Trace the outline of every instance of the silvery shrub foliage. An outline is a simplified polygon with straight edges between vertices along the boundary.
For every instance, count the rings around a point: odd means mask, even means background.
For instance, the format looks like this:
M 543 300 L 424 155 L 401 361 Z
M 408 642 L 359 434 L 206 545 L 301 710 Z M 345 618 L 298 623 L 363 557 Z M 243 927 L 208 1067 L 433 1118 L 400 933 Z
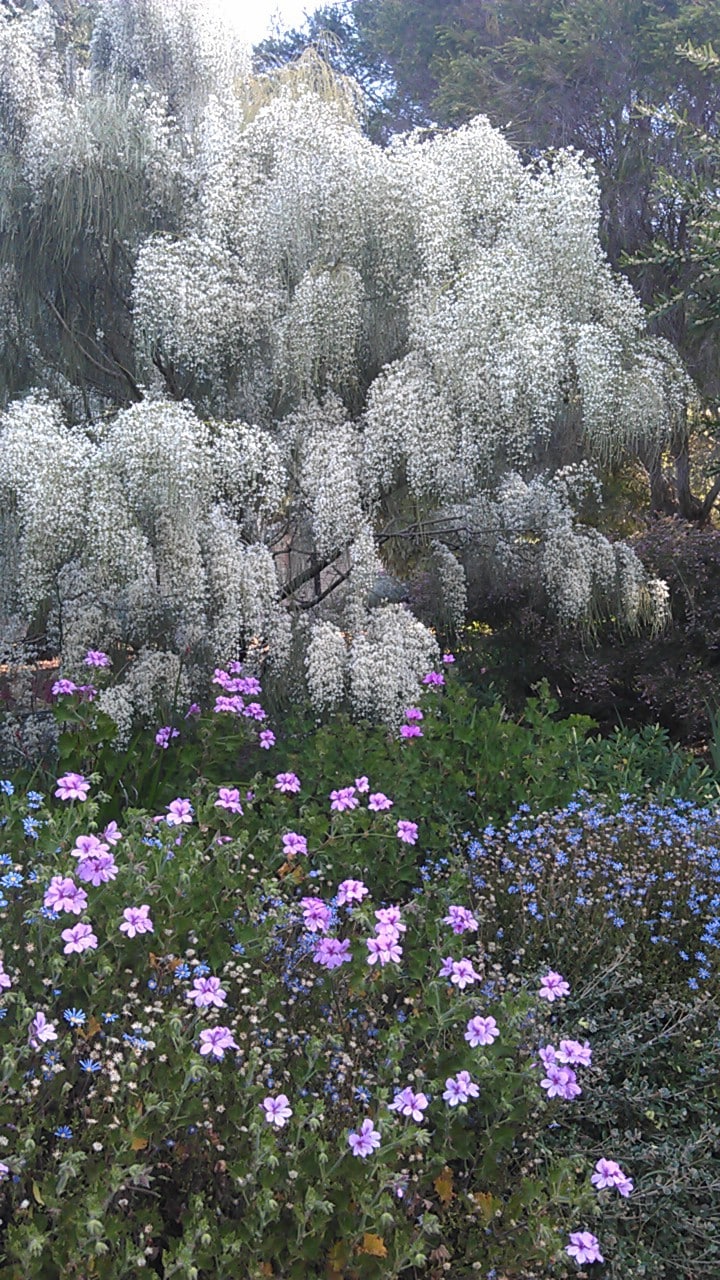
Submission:
M 37 332 L 21 332 L 14 305 L 24 265 L 7 253 L 1 280 L 6 342 L 23 348 L 34 377 L 0 418 L 0 616 L 48 636 L 71 676 L 88 646 L 113 647 L 142 665 L 164 652 L 192 687 L 220 660 L 243 657 L 281 673 L 304 672 L 314 704 L 324 712 L 349 698 L 358 712 L 393 721 L 438 653 L 435 638 L 403 602 L 411 573 L 431 568 L 441 582 L 439 609 L 452 625 L 464 618 L 468 564 L 541 588 L 550 612 L 573 626 L 607 612 L 629 625 L 661 622 L 666 607 L 663 583 L 648 580 L 628 547 L 611 543 L 581 518 L 599 488 L 593 467 L 640 455 L 652 461 L 682 432 L 689 386 L 670 347 L 648 335 L 640 302 L 604 260 L 598 240 L 598 190 L 593 174 L 578 153 L 561 153 L 528 167 L 484 117 L 458 130 L 399 137 L 385 150 L 364 137 L 356 90 L 309 63 L 265 80 L 250 75 L 247 55 L 208 18 L 208 5 L 141 0 L 104 0 L 97 21 L 88 69 L 69 73 L 58 56 L 48 7 L 0 22 L 0 136 L 5 166 L 22 188 L 28 218 L 54 192 L 91 201 L 96 180 L 98 259 L 111 256 L 127 274 L 128 351 L 109 353 L 101 324 L 82 359 L 122 369 L 112 390 L 88 392 L 37 359 Z M 74 315 L 62 312 L 62 280 L 51 287 L 45 317 L 72 346 Z M 123 239 L 102 223 L 103 191 L 113 192 Z M 107 299 L 93 258 L 88 267 L 88 294 Z

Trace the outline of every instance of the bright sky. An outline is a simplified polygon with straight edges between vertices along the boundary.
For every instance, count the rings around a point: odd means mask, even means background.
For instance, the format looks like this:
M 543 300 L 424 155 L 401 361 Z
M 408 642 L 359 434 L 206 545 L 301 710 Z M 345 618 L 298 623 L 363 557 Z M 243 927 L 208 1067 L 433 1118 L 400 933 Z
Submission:
M 278 18 L 282 27 L 296 27 L 302 24 L 305 11 L 311 12 L 319 5 L 311 0 L 221 0 L 222 6 L 228 17 L 239 29 L 249 43 L 256 43 L 267 35 L 274 19 Z

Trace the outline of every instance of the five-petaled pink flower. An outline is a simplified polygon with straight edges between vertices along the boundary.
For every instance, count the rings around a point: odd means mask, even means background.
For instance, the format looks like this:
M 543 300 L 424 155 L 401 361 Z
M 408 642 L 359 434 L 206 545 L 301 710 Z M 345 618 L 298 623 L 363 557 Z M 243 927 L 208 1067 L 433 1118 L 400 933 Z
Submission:
M 330 970 L 352 960 L 349 940 L 340 940 L 333 938 L 322 938 L 318 943 L 312 958 L 314 962 Z
M 634 1188 L 633 1182 L 623 1171 L 617 1162 L 602 1158 L 595 1164 L 595 1170 L 590 1181 L 599 1189 L 613 1187 L 617 1189 L 621 1196 L 626 1197 L 630 1195 Z
M 211 1055 L 216 1058 L 222 1059 L 227 1049 L 239 1049 L 229 1028 L 224 1026 L 216 1026 L 200 1032 L 200 1054 L 204 1056 Z
M 234 813 L 243 814 L 243 809 L 240 800 L 240 794 L 238 788 L 231 788 L 221 787 L 218 792 L 218 798 L 215 802 L 215 807 L 220 807 Z
M 471 1047 L 485 1046 L 491 1044 L 500 1034 L 494 1017 L 488 1017 L 476 1016 L 468 1021 L 464 1037 Z
M 295 832 L 288 832 L 282 835 L 283 851 L 286 857 L 307 854 L 307 838 Z
M 109 853 L 109 846 L 105 843 L 101 841 L 94 835 L 81 835 L 76 838 L 75 845 L 71 852 L 71 856 L 81 859 L 91 856 L 96 856 Z
M 111 821 L 105 828 L 102 834 L 104 841 L 106 841 L 108 845 L 114 846 L 122 840 L 122 835 L 115 821 Z
M 78 688 L 76 683 L 67 678 L 61 678 L 52 684 L 51 692 L 53 696 L 70 695 L 76 693 Z
M 149 904 L 144 904 L 139 907 L 129 907 L 123 910 L 124 921 L 119 926 L 120 931 L 125 933 L 128 938 L 133 938 L 137 935 L 153 932 L 153 923 L 149 915 Z
M 457 1075 L 446 1079 L 446 1087 L 442 1097 L 452 1107 L 467 1103 L 470 1098 L 479 1096 L 479 1087 L 471 1078 L 467 1071 L 460 1071 Z
M 573 1065 L 590 1066 L 592 1061 L 592 1051 L 588 1042 L 581 1043 L 575 1040 L 563 1039 L 559 1044 L 556 1054 L 557 1061 L 566 1065 Z
M 375 916 L 378 923 L 375 927 L 376 933 L 386 932 L 393 934 L 398 940 L 401 934 L 407 932 L 407 927 L 402 921 L 400 908 L 394 904 L 388 907 L 376 910 Z
M 167 750 L 171 740 L 179 737 L 179 731 L 172 726 L 164 726 L 159 729 L 155 735 L 155 743 L 163 749 Z
M 569 1256 L 574 1258 L 579 1265 L 597 1262 L 604 1262 L 604 1258 L 600 1251 L 599 1242 L 595 1236 L 588 1231 L 570 1233 L 570 1242 L 565 1251 Z
M 377 962 L 382 966 L 389 963 L 399 963 L 403 953 L 403 947 L 399 944 L 397 932 L 389 930 L 381 930 L 376 936 L 366 939 L 366 945 L 368 949 L 368 957 L 367 962 L 370 966 Z
M 203 1008 L 212 1006 L 220 1008 L 226 1006 L 226 991 L 221 988 L 220 981 L 217 977 L 206 977 L 202 976 L 194 979 L 193 989 L 186 993 L 186 998 L 193 1001 L 196 1008 Z
M 552 1002 L 561 997 L 568 995 L 570 990 L 568 982 L 558 972 L 550 971 L 542 978 L 540 989 L 538 994 L 542 998 Z
M 346 879 L 339 885 L 337 895 L 337 901 L 338 905 L 343 905 L 354 902 L 360 902 L 368 895 L 369 891 L 362 881 L 353 879 Z
M 298 793 L 301 788 L 301 784 L 297 775 L 292 772 L 284 772 L 276 775 L 275 788 L 282 793 Z
M 403 724 L 400 729 L 400 735 L 403 739 L 420 738 L 424 736 L 422 731 L 418 725 L 410 724 Z
M 445 679 L 442 673 L 431 671 L 426 674 L 422 679 L 422 683 L 431 686 L 440 687 L 445 685 Z
M 193 808 L 189 800 L 185 798 L 176 798 L 167 807 L 167 815 L 165 819 L 167 825 L 171 827 L 183 824 L 190 824 L 193 820 Z
M 96 650 L 88 650 L 84 660 L 84 664 L 90 667 L 99 668 L 105 668 L 111 666 L 111 660 L 107 654 L 102 651 Z
M 301 906 L 303 913 L 303 922 L 307 930 L 311 932 L 326 932 L 330 926 L 332 915 L 330 908 L 318 897 L 304 897 L 301 901 Z
M 98 940 L 89 924 L 78 923 L 71 928 L 62 931 L 61 936 L 66 945 L 63 949 L 64 954 L 81 953 L 88 949 L 96 949 L 98 945 Z
M 54 1023 L 50 1022 L 42 1011 L 38 1011 L 31 1021 L 29 1029 L 29 1044 L 34 1049 L 39 1048 L 41 1044 L 50 1043 L 58 1038 Z
M 0 960 L 0 990 L 11 988 L 12 984 L 11 979 L 4 969 L 3 963 Z
M 262 730 L 259 735 L 259 744 L 262 749 L 268 750 L 274 746 L 276 742 L 275 734 L 270 730 Z
M 541 1088 L 546 1090 L 549 1098 L 558 1097 L 567 1101 L 581 1095 L 582 1091 L 578 1084 L 576 1075 L 572 1068 L 555 1064 L 551 1064 L 546 1067 L 546 1075 L 540 1082 Z
M 355 779 L 355 787 L 358 793 L 363 794 L 367 793 L 369 790 L 369 780 L 365 775 Z
M 421 709 L 413 706 L 405 709 L 404 714 L 407 721 L 421 721 L 425 718 Z
M 377 812 L 388 810 L 393 807 L 394 802 L 383 793 L 374 793 L 369 795 L 368 808 L 370 811 Z
M 271 1096 L 266 1097 L 261 1105 L 265 1112 L 265 1118 L 268 1123 L 278 1128 L 284 1127 L 287 1122 L 293 1113 L 287 1095 L 281 1093 L 275 1097 Z
M 450 925 L 454 934 L 461 934 L 466 931 L 477 931 L 479 927 L 477 920 L 471 912 L 464 906 L 452 905 L 448 909 L 448 915 L 443 918 L 443 923 Z
M 381 1140 L 381 1134 L 374 1127 L 371 1119 L 365 1118 L 357 1132 L 349 1132 L 348 1137 L 348 1143 L 351 1148 L 353 1155 L 364 1159 L 380 1146 Z
M 397 838 L 402 842 L 413 845 L 417 842 L 418 834 L 418 825 L 414 822 L 403 820 L 398 820 L 396 828 Z
M 79 915 L 87 908 L 87 894 L 83 889 L 76 885 L 71 877 L 54 876 L 51 880 L 50 884 L 45 892 L 43 906 L 47 909 L 57 912 L 70 912 Z
M 423 1118 L 423 1111 L 428 1107 L 428 1099 L 423 1092 L 416 1093 L 409 1087 L 396 1093 L 392 1103 L 388 1104 L 390 1110 L 394 1110 L 405 1116 L 410 1117 L 417 1122 L 421 1122 Z
M 96 887 L 103 883 L 107 883 L 116 878 L 118 870 L 112 853 L 110 851 L 82 858 L 79 862 L 77 868 L 78 877 L 82 880 L 91 884 Z
M 467 986 L 481 980 L 481 975 L 475 971 L 471 960 L 463 958 L 461 960 L 452 962 L 450 977 L 452 983 L 462 990 Z
M 55 797 L 65 800 L 76 800 L 85 801 L 89 792 L 90 782 L 83 775 L 72 772 L 64 775 L 57 780 L 57 788 L 54 793 Z
M 343 812 L 347 810 L 352 810 L 358 807 L 359 801 L 356 795 L 356 790 L 354 786 L 350 786 L 337 790 L 333 790 L 330 794 L 331 806 L 331 810 L 339 812 Z

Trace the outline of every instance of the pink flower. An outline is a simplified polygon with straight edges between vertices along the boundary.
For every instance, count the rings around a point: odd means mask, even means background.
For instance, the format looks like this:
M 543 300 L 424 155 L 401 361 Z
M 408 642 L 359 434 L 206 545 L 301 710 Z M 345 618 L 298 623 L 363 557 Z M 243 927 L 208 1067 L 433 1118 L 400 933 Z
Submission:
M 392 1103 L 388 1104 L 390 1110 L 394 1110 L 405 1116 L 410 1117 L 418 1123 L 424 1119 L 423 1114 L 428 1105 L 428 1100 L 425 1094 L 421 1092 L 416 1094 L 408 1087 L 396 1093 Z
M 353 902 L 360 902 L 368 895 L 369 891 L 362 881 L 351 879 L 347 879 L 339 885 L 337 896 L 337 904 L 341 906 Z
M 223 787 L 218 790 L 218 798 L 215 802 L 214 807 L 221 807 L 229 811 L 243 815 L 243 809 L 240 800 L 240 794 L 238 788 L 227 788 Z
M 402 842 L 413 845 L 417 842 L 418 834 L 418 825 L 413 822 L 402 820 L 398 820 L 396 828 L 397 838 Z
M 171 827 L 183 824 L 188 824 L 192 823 L 193 817 L 193 808 L 189 800 L 185 798 L 176 798 L 167 807 L 167 815 L 165 819 L 167 825 Z
M 369 796 L 368 807 L 369 811 L 378 812 L 388 810 L 393 807 L 394 802 L 382 793 L 374 793 Z
M 332 915 L 330 908 L 319 897 L 305 897 L 300 901 L 303 912 L 303 920 L 306 929 L 311 932 L 326 932 L 330 926 Z
M 397 933 L 388 931 L 381 931 L 376 936 L 366 939 L 366 945 L 368 949 L 368 957 L 367 962 L 370 966 L 377 962 L 382 966 L 388 963 L 399 963 L 403 953 L 403 949 L 399 943 Z
M 449 977 L 452 973 L 455 962 L 451 956 L 443 959 L 439 974 L 440 977 Z
M 419 726 L 415 725 L 403 724 L 400 729 L 400 735 L 403 739 L 420 738 L 424 736 Z
M 267 714 L 260 704 L 256 702 L 251 702 L 243 709 L 243 715 L 247 718 L 251 718 L 257 721 L 262 721 L 267 718 Z
M 298 855 L 303 855 L 307 854 L 307 841 L 305 837 L 295 832 L 287 832 L 282 836 L 283 850 L 286 857 L 290 857 Z
M 569 985 L 565 979 L 558 973 L 554 971 L 549 971 L 541 981 L 541 986 L 538 994 L 542 998 L 546 999 L 551 1003 L 561 997 L 568 995 L 570 990 Z
M 366 1118 L 357 1132 L 350 1132 L 348 1136 L 348 1143 L 351 1148 L 353 1155 L 364 1159 L 380 1146 L 381 1140 L 381 1133 L 374 1128 L 372 1119 Z
M 275 1097 L 271 1096 L 266 1097 L 261 1105 L 265 1112 L 265 1118 L 268 1123 L 275 1127 L 280 1128 L 284 1126 L 293 1114 L 287 1095 L 281 1093 Z
M 191 717 L 195 717 L 201 714 L 201 709 L 200 705 L 193 701 L 188 708 L 187 712 L 185 714 L 184 718 L 187 719 Z
M 438 687 L 444 686 L 445 682 L 444 674 L 432 671 L 426 674 L 422 679 L 422 683 L 426 685 Z
M 588 1231 L 570 1233 L 570 1243 L 565 1250 L 568 1255 L 574 1258 L 579 1265 L 597 1262 L 604 1262 L 604 1258 L 600 1251 L 599 1243 L 596 1237 Z
M 500 1034 L 494 1017 L 486 1017 L 476 1016 L 469 1020 L 464 1038 L 473 1048 L 491 1044 Z
M 451 926 L 454 934 L 461 934 L 467 931 L 477 931 L 479 926 L 477 920 L 468 909 L 462 906 L 451 905 L 448 910 L 448 915 L 443 918 L 443 922 Z
M 582 1093 L 574 1071 L 569 1067 L 562 1066 L 555 1064 L 551 1064 L 546 1067 L 547 1076 L 540 1081 L 541 1088 L 546 1090 L 549 1098 L 559 1097 L 565 1100 L 571 1100 Z
M 90 667 L 99 668 L 105 668 L 111 666 L 111 660 L 107 654 L 101 651 L 95 650 L 88 650 L 84 660 L 84 664 Z
M 93 834 L 77 836 L 75 843 L 75 847 L 71 851 L 71 856 L 80 859 L 90 856 L 96 856 L 109 853 L 109 846 L 101 841 Z
M 75 800 L 86 801 L 91 783 L 78 773 L 68 773 L 57 780 L 57 788 L 54 793 L 55 797 L 65 800 Z
M 275 734 L 270 730 L 262 730 L 259 735 L 259 744 L 262 749 L 268 750 L 274 746 L 276 742 Z
M 359 802 L 356 795 L 354 786 L 349 786 L 338 790 L 333 790 L 330 794 L 331 806 L 331 810 L 341 812 L 354 809 L 358 806 Z
M 614 1161 L 602 1158 L 595 1164 L 595 1170 L 590 1181 L 599 1189 L 613 1187 L 617 1189 L 621 1196 L 626 1197 L 630 1195 L 634 1188 L 633 1182 L 623 1171 L 619 1165 Z
M 421 721 L 425 718 L 422 711 L 419 707 L 410 707 L 405 709 L 404 714 L 407 721 Z
M 79 923 L 71 928 L 62 931 L 61 936 L 66 945 L 63 949 L 64 954 L 81 953 L 88 949 L 97 949 L 98 941 L 90 925 Z
M 243 699 L 238 695 L 234 695 L 229 697 L 224 695 L 218 695 L 215 700 L 213 711 L 217 714 L 227 712 L 239 715 L 243 713 L 245 705 Z
M 39 1048 L 41 1044 L 48 1043 L 58 1039 L 55 1024 L 47 1020 L 45 1015 L 42 1011 L 38 1011 L 33 1018 L 30 1024 L 29 1031 L 29 1044 L 34 1049 Z
M 118 869 L 111 852 L 104 853 L 83 858 L 78 864 L 77 873 L 80 879 L 97 887 L 101 884 L 107 883 L 116 878 Z
M 102 833 L 104 841 L 106 841 L 108 845 L 115 846 L 122 839 L 122 835 L 115 821 L 111 821 L 106 827 Z
M 350 962 L 352 958 L 350 954 L 350 944 L 348 940 L 341 941 L 334 938 L 322 938 L 317 945 L 313 957 L 313 961 L 330 970 L 341 965 L 346 962 Z
M 221 988 L 220 981 L 217 977 L 199 977 L 194 979 L 193 989 L 186 993 L 186 998 L 193 1001 L 197 1009 L 212 1006 L 220 1008 L 226 1005 L 226 991 Z
M 355 779 L 355 787 L 358 793 L 363 794 L 367 793 L 369 790 L 369 782 L 367 776 L 362 776 Z
M 97 694 L 97 689 L 91 684 L 77 685 L 76 691 L 87 701 L 90 702 L 94 701 Z
M 479 1096 L 479 1086 L 473 1082 L 467 1071 L 461 1071 L 454 1077 L 446 1079 L 446 1088 L 443 1094 L 443 1098 L 452 1107 L 467 1103 L 470 1098 Z
M 592 1061 L 592 1050 L 587 1040 L 583 1044 L 575 1040 L 565 1039 L 560 1041 L 556 1056 L 558 1061 L 563 1064 L 572 1065 L 590 1066 Z
M 131 907 L 124 909 L 123 914 L 124 920 L 119 927 L 120 931 L 125 933 L 128 938 L 133 938 L 137 935 L 153 932 L 153 923 L 149 916 L 149 904 L 144 904 L 139 907 Z
M 12 985 L 11 979 L 4 969 L 3 963 L 0 961 L 0 990 L 9 989 Z
M 299 779 L 295 773 L 291 772 L 285 772 L 276 775 L 275 789 L 283 793 L 298 793 L 302 787 Z
M 442 660 L 444 664 L 449 665 L 455 663 L 455 656 L 449 652 L 445 652 L 443 656 Z
M 385 933 L 389 933 L 399 940 L 401 934 L 407 931 L 406 925 L 402 922 L 400 908 L 393 905 L 392 906 L 376 910 L 375 917 L 378 923 L 375 927 L 376 934 Z
M 72 878 L 59 876 L 51 878 L 51 882 L 45 893 L 43 904 L 45 908 L 57 912 L 69 912 L 80 915 L 87 907 L 87 895 L 85 891 L 76 885 Z
M 452 970 L 450 975 L 451 981 L 454 984 L 461 990 L 477 981 L 481 981 L 481 975 L 476 972 L 470 960 L 464 958 L 457 962 L 452 961 Z
M 217 1026 L 200 1032 L 200 1054 L 204 1056 L 210 1055 L 219 1059 L 223 1058 L 226 1049 L 239 1049 L 229 1028 L 224 1026 Z
M 179 731 L 175 728 L 171 726 L 163 726 L 155 735 L 155 743 L 163 749 L 167 750 L 169 745 L 170 740 L 179 737 Z
M 65 678 L 61 678 L 52 684 L 51 692 L 53 696 L 69 695 L 74 694 L 77 690 L 78 686 L 72 680 Z

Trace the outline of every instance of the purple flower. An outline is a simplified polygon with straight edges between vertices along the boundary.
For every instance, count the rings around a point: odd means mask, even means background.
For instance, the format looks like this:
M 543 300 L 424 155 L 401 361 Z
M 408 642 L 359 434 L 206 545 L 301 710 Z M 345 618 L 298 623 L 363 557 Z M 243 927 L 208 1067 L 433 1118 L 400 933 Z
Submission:
M 403 739 L 420 738 L 424 736 L 422 731 L 417 725 L 403 724 L 400 729 L 400 735 Z
M 63 949 L 64 954 L 81 953 L 88 949 L 96 949 L 98 945 L 98 940 L 90 925 L 79 923 L 71 928 L 62 931 L 61 936 L 66 945 Z
M 276 742 L 275 734 L 270 730 L 262 730 L 259 735 L 259 744 L 262 749 L 268 750 L 274 746 Z
M 355 809 L 358 805 L 359 801 L 356 795 L 354 786 L 349 786 L 338 790 L 333 790 L 330 794 L 331 806 L 331 810 L 339 812 Z
M 139 907 L 129 907 L 123 910 L 123 923 L 119 925 L 119 930 L 125 933 L 129 939 L 145 933 L 153 932 L 153 923 L 149 916 L 149 904 L 144 904 Z
M 570 988 L 566 980 L 558 973 L 554 971 L 549 971 L 541 981 L 539 996 L 552 1002 L 559 998 L 569 994 Z
M 8 989 L 12 987 L 12 982 L 9 976 L 4 969 L 3 963 L 0 960 L 0 990 Z
M 573 1065 L 590 1066 L 592 1061 L 592 1049 L 586 1040 L 583 1045 L 578 1040 L 562 1039 L 556 1052 L 557 1061 L 566 1065 Z
M 222 695 L 218 695 L 215 700 L 213 711 L 218 714 L 226 712 L 238 715 L 243 713 L 245 705 L 244 700 L 238 695 L 228 696 Z
M 171 726 L 163 726 L 155 735 L 155 743 L 163 749 L 167 750 L 169 745 L 170 740 L 179 737 L 179 731 L 175 728 Z
M 189 800 L 185 798 L 176 798 L 167 807 L 167 815 L 165 819 L 167 825 L 171 827 L 192 823 L 193 817 L 193 808 Z
M 462 991 L 467 986 L 481 980 L 481 975 L 474 970 L 471 960 L 463 958 L 458 962 L 453 961 L 450 977 L 452 982 Z
M 473 1048 L 491 1044 L 500 1034 L 494 1017 L 488 1017 L 476 1016 L 468 1021 L 464 1038 Z
M 408 1087 L 397 1093 L 388 1109 L 396 1111 L 405 1116 L 410 1117 L 417 1122 L 421 1122 L 423 1118 L 423 1111 L 428 1107 L 428 1099 L 423 1092 L 416 1093 Z
M 477 931 L 479 926 L 477 920 L 468 909 L 463 906 L 451 905 L 448 910 L 448 915 L 443 918 L 443 922 L 451 926 L 454 934 L 461 934 L 466 931 Z
M 59 876 L 55 876 L 51 880 L 50 884 L 45 893 L 43 903 L 45 908 L 58 912 L 70 912 L 79 915 L 87 908 L 87 894 L 83 889 L 76 885 L 72 878 Z
M 353 1155 L 364 1159 L 380 1146 L 381 1140 L 381 1133 L 374 1128 L 372 1119 L 366 1118 L 357 1132 L 349 1132 L 348 1137 L 348 1143 L 351 1148 Z
M 45 1015 L 42 1011 L 38 1011 L 31 1021 L 29 1029 L 29 1044 L 33 1049 L 37 1049 L 42 1044 L 57 1040 L 58 1036 L 56 1031 L 55 1024 L 47 1020 Z
M 369 782 L 367 776 L 362 776 L 355 779 L 355 787 L 358 793 L 363 794 L 367 793 L 369 790 Z
M 412 821 L 398 820 L 396 828 L 397 838 L 402 842 L 413 845 L 417 842 L 418 834 L 418 825 Z
M 275 788 L 282 793 L 298 793 L 302 787 L 299 779 L 295 773 L 291 772 L 285 772 L 276 775 Z
M 229 788 L 221 787 L 218 792 L 218 798 L 215 802 L 214 807 L 221 807 L 229 811 L 243 815 L 243 809 L 240 800 L 240 794 L 238 788 Z
M 213 1006 L 220 1008 L 226 1005 L 226 991 L 221 988 L 220 981 L 217 977 L 202 977 L 194 978 L 193 990 L 186 992 L 186 998 L 193 1001 L 196 1008 L 203 1008 Z
M 350 962 L 352 958 L 350 954 L 350 940 L 341 941 L 334 938 L 322 938 L 317 945 L 313 957 L 314 962 L 319 964 L 328 969 L 333 969 L 345 962 Z
M 372 965 L 378 962 L 382 966 L 388 963 L 399 963 L 403 953 L 403 949 L 399 944 L 397 933 L 382 929 L 376 936 L 366 939 L 366 945 L 368 949 L 368 955 L 367 964 Z
M 368 895 L 369 891 L 362 881 L 351 879 L 346 879 L 338 886 L 337 901 L 339 906 L 354 902 L 360 902 Z
M 444 664 L 449 665 L 455 663 L 455 657 L 451 652 L 447 652 L 443 654 L 442 660 Z
M 116 878 L 118 870 L 112 853 L 108 852 L 83 858 L 79 862 L 77 868 L 78 877 L 82 880 L 91 883 L 95 888 Z
M 422 679 L 422 683 L 426 685 L 438 687 L 444 686 L 445 682 L 444 674 L 432 671 L 426 674 Z
M 122 835 L 115 821 L 111 821 L 102 832 L 104 841 L 106 841 L 108 845 L 115 846 L 122 839 Z
M 225 1050 L 238 1048 L 229 1028 L 224 1026 L 218 1026 L 200 1031 L 200 1054 L 204 1056 L 211 1055 L 216 1058 L 220 1059 L 224 1057 Z
M 52 685 L 51 692 L 53 696 L 68 695 L 74 694 L 77 690 L 78 686 L 72 680 L 65 678 L 61 678 Z
M 257 721 L 262 721 L 267 718 L 267 714 L 260 704 L 256 702 L 251 702 L 244 708 L 243 715 L 247 718 L 251 718 Z
M 111 666 L 111 660 L 107 654 L 98 650 L 88 650 L 84 659 L 84 664 L 90 667 L 99 668 L 105 668 Z
M 303 920 L 306 929 L 311 932 L 327 932 L 332 919 L 331 909 L 319 897 L 305 897 L 300 901 L 303 912 Z
M 394 802 L 382 793 L 374 793 L 369 795 L 368 806 L 369 811 L 378 812 L 388 810 L 393 807 Z
M 574 1258 L 579 1265 L 597 1262 L 604 1262 L 604 1258 L 600 1251 L 599 1243 L 596 1237 L 588 1231 L 570 1233 L 570 1242 L 565 1251 L 569 1256 Z
M 407 931 L 407 927 L 402 921 L 400 908 L 394 904 L 388 907 L 376 910 L 375 917 L 378 923 L 375 927 L 376 933 L 385 932 L 391 933 L 398 937 Z
M 551 1064 L 545 1068 L 547 1073 L 540 1083 L 541 1087 L 546 1090 L 549 1098 L 559 1097 L 565 1100 L 571 1100 L 581 1094 L 582 1090 L 578 1084 L 575 1072 L 569 1067 Z
M 92 835 L 81 835 L 76 838 L 75 845 L 71 852 L 71 856 L 80 859 L 90 856 L 96 856 L 109 853 L 109 846 L 101 841 L 96 836 Z
M 201 709 L 200 705 L 195 702 L 192 702 L 189 707 L 184 717 L 186 719 L 197 716 L 201 714 Z
M 479 1086 L 473 1082 L 467 1071 L 461 1071 L 454 1077 L 446 1079 L 446 1088 L 443 1094 L 443 1098 L 452 1107 L 467 1103 L 470 1098 L 479 1096 Z
M 286 857 L 290 857 L 298 855 L 303 855 L 307 854 L 307 838 L 295 832 L 287 832 L 282 836 L 283 850 Z
M 57 780 L 57 788 L 54 793 L 55 797 L 65 800 L 75 800 L 86 801 L 91 782 L 85 779 L 83 775 L 75 773 L 68 773 Z
M 626 1197 L 630 1195 L 634 1188 L 633 1182 L 623 1171 L 619 1165 L 614 1161 L 602 1158 L 595 1164 L 595 1170 L 590 1181 L 599 1189 L 610 1187 L 616 1188 L 622 1197 Z
M 449 977 L 452 973 L 455 962 L 451 956 L 443 959 L 439 974 L 440 977 Z
M 405 709 L 404 714 L 407 721 L 421 721 L 425 718 L 422 711 L 419 707 L 410 707 Z
M 268 1123 L 278 1128 L 284 1127 L 284 1126 L 293 1114 L 287 1095 L 281 1093 L 275 1097 L 271 1096 L 266 1097 L 261 1105 L 265 1111 L 265 1118 Z

